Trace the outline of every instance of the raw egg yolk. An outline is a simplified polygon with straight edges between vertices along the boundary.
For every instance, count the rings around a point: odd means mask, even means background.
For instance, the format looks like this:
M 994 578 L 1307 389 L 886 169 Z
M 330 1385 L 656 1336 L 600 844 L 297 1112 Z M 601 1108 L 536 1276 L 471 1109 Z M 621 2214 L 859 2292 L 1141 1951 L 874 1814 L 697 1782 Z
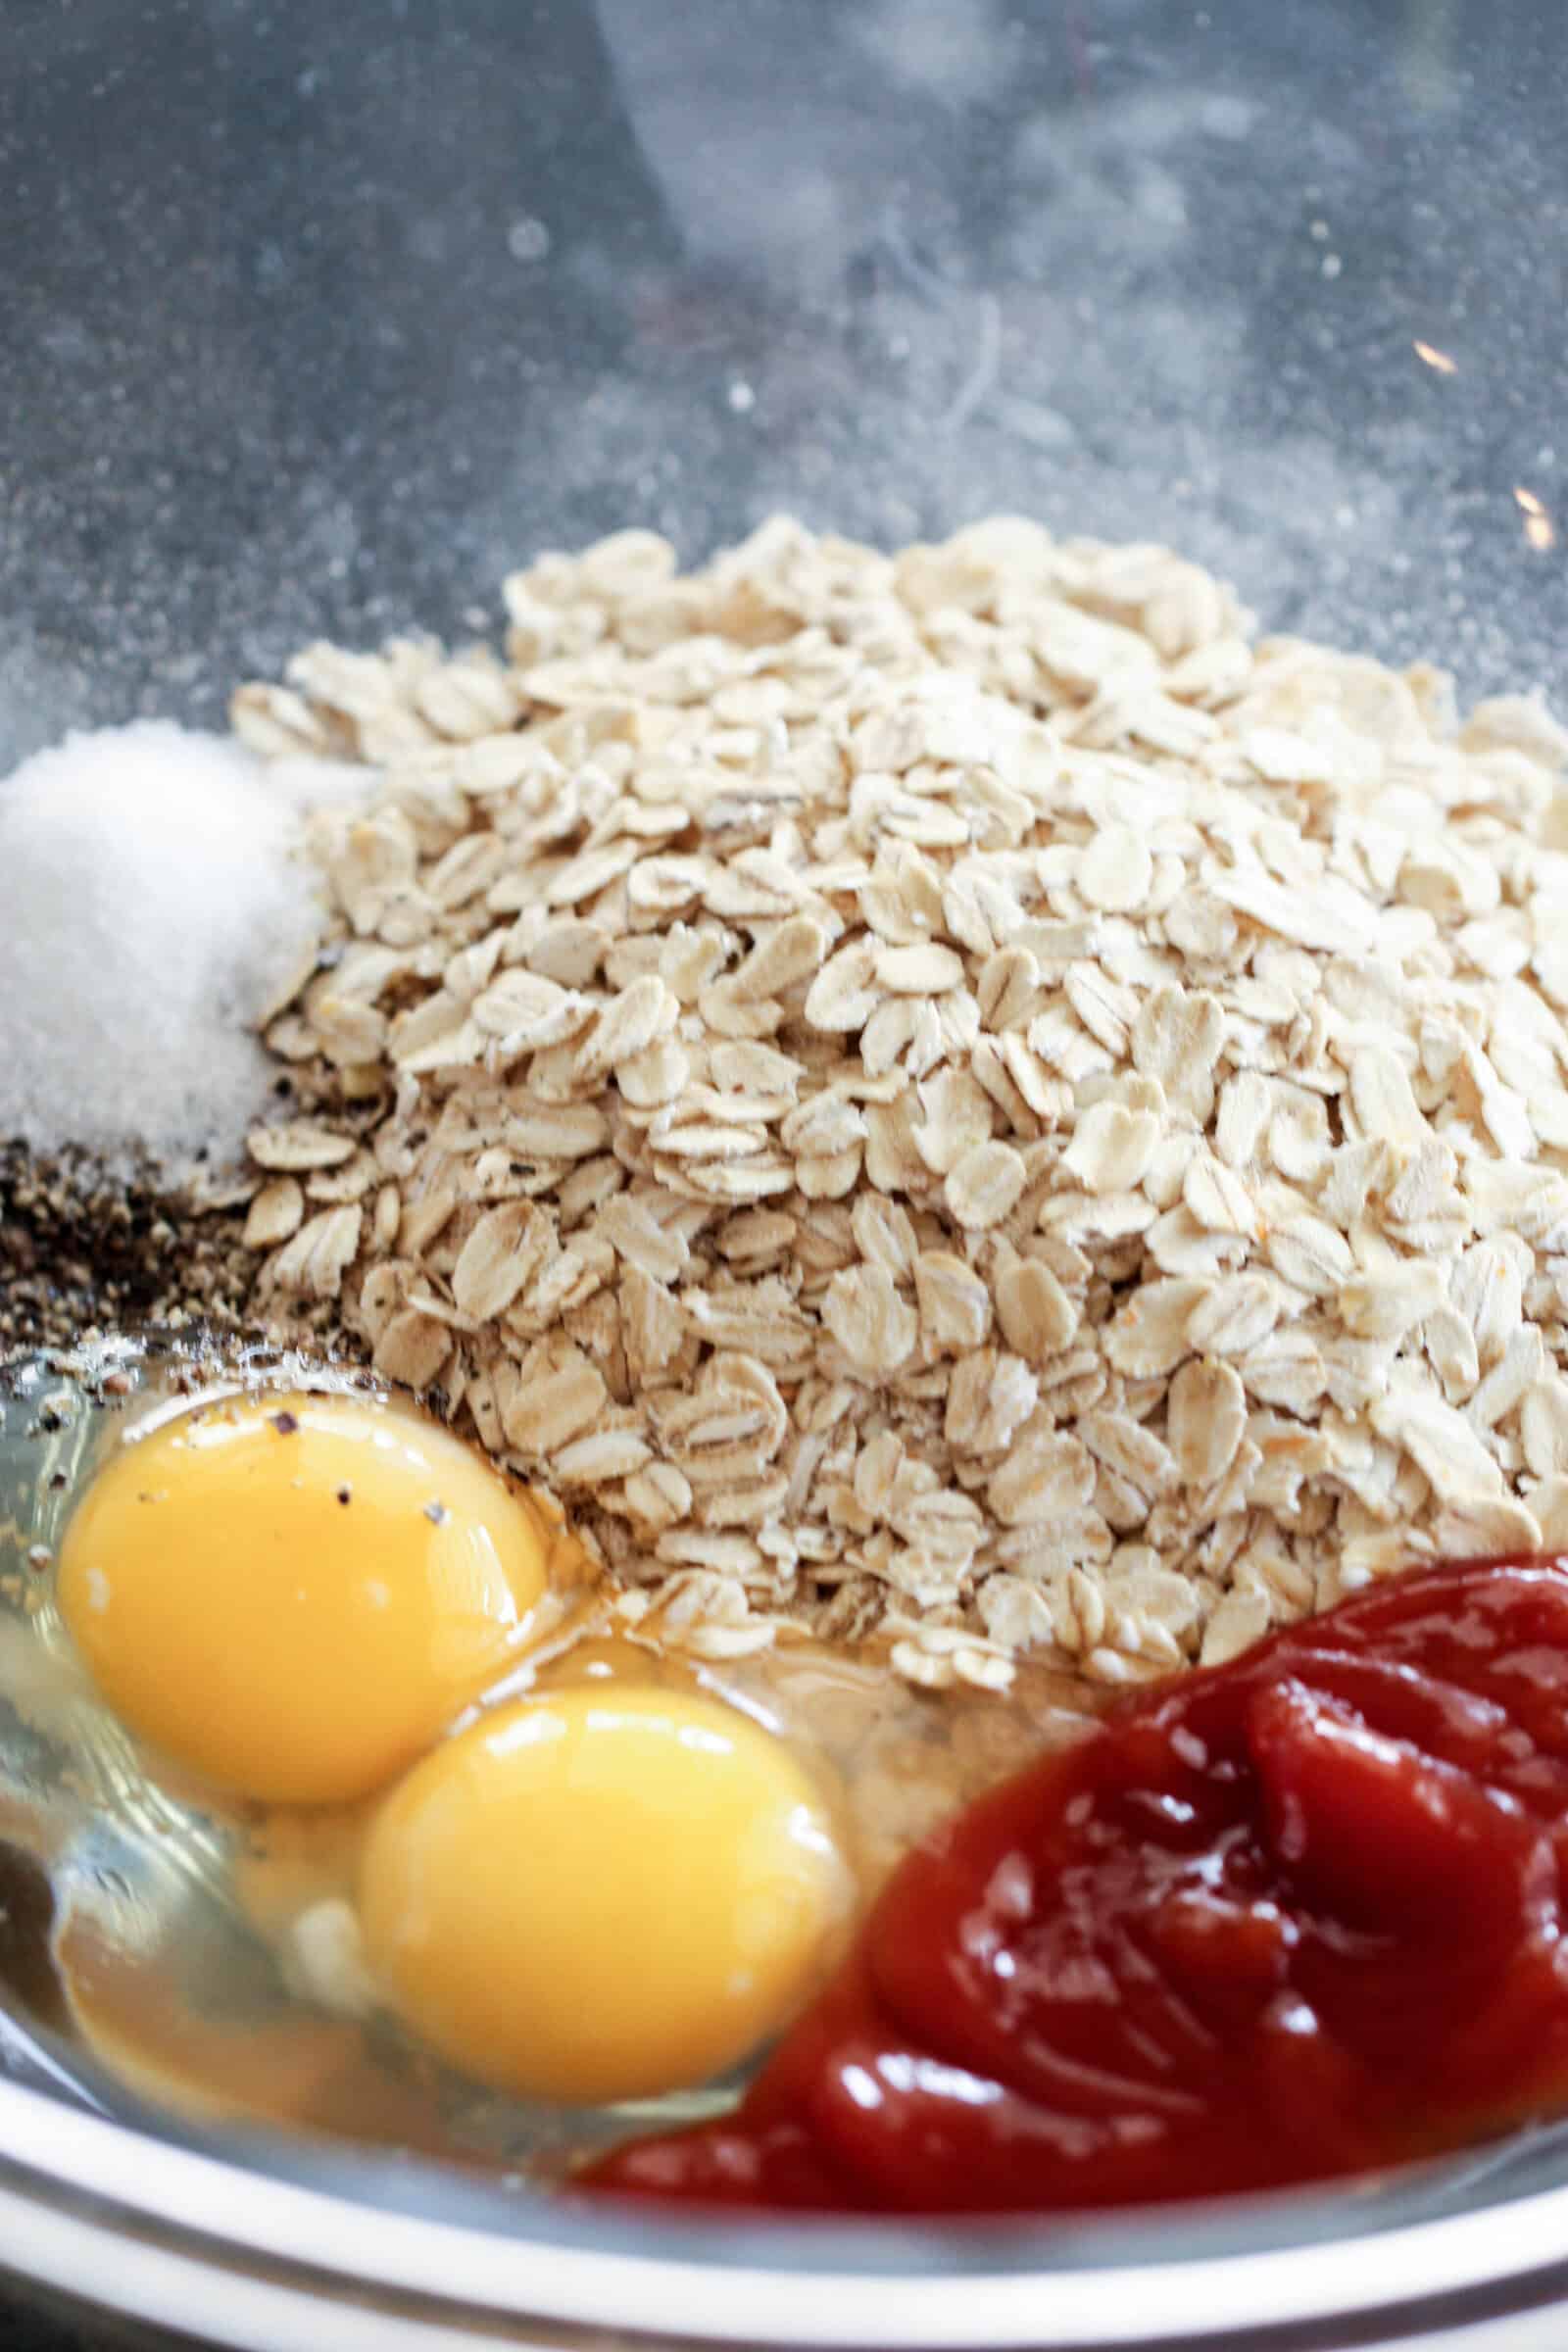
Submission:
M 848 1882 L 820 1792 L 787 1746 L 740 1711 L 691 1691 L 601 1683 L 505 1706 L 424 1759 L 377 1811 L 361 1863 L 360 1907 L 368 1961 L 391 2005 L 438 2052 L 468 2073 L 512 2093 L 602 2105 L 698 2083 L 731 2067 L 785 2023 L 812 1988 L 847 1904 Z
M 459 1709 L 507 1666 L 545 1585 L 544 1542 L 528 1511 L 495 1471 L 446 1431 L 403 1411 L 349 1396 L 293 1393 L 207 1405 L 124 1446 L 103 1467 L 69 1523 L 60 1554 L 59 1599 L 69 1630 L 108 1703 L 131 1731 L 211 1785 L 250 1798 L 302 1803 L 349 1802 L 380 1788 L 434 1740 Z

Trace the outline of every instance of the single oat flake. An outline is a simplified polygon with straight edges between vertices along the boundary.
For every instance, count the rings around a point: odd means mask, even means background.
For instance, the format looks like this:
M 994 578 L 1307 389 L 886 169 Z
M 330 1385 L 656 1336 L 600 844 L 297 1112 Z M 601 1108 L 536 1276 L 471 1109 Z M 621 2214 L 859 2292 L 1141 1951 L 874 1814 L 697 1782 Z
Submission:
M 1568 736 L 1536 700 L 1501 698 L 1459 719 L 1446 679 L 1253 631 L 1229 590 L 1163 550 L 1120 550 L 1003 518 L 891 557 L 777 519 L 693 574 L 646 531 L 539 561 L 507 582 L 507 657 L 401 640 L 368 657 L 318 646 L 234 701 L 235 731 L 263 756 L 355 758 L 380 772 L 368 805 L 325 812 L 314 835 L 334 909 L 321 956 L 267 1033 L 293 1085 L 290 1120 L 255 1133 L 247 1238 L 270 1310 L 339 1324 L 519 1474 L 561 1496 L 633 1620 L 712 1658 L 745 1654 L 790 1628 L 884 1647 L 912 1686 L 1004 1689 L 1026 1649 L 1110 1687 L 1231 1655 L 1267 1629 L 1434 1553 L 1568 1541 L 1568 853 L 1561 799 Z

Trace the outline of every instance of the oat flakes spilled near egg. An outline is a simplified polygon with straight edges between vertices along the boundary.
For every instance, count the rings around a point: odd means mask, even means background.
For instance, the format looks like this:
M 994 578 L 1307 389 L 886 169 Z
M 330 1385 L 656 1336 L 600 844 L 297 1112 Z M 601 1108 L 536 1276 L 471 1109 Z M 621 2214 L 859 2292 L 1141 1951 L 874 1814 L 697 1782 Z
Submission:
M 1030 522 L 997 520 L 891 558 L 777 520 L 690 577 L 660 539 L 633 531 L 512 578 L 507 661 L 402 641 L 371 658 L 318 645 L 233 705 L 240 741 L 266 758 L 358 760 L 385 771 L 370 807 L 315 820 L 335 917 L 317 970 L 267 1031 L 300 1113 L 250 1135 L 258 1310 L 338 1321 L 387 1376 L 428 1390 L 500 1459 L 557 1494 L 620 1584 L 622 1614 L 710 1658 L 745 1654 L 792 1624 L 828 1639 L 882 1638 L 908 1681 L 1003 1690 L 1028 1647 L 1115 1685 L 1216 1658 L 1417 1558 L 1568 1544 L 1568 864 L 1553 843 L 1568 737 L 1533 699 L 1494 700 L 1459 723 L 1446 680 L 1280 638 L 1255 644 L 1230 592 L 1162 549 L 1055 542 Z

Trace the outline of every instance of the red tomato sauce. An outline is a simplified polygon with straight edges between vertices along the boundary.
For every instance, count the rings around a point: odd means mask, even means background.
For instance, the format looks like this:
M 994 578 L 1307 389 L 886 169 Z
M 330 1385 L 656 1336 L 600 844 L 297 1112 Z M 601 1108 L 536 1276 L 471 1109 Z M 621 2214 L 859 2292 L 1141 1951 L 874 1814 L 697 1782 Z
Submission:
M 780 2045 L 731 2118 L 618 2148 L 582 2178 L 587 2188 L 698 2203 L 861 2214 L 1019 2213 L 1134 2205 L 1305 2182 L 1439 2152 L 1568 2103 L 1568 1560 L 1447 1565 L 1378 1587 L 1213 1670 L 1195 1672 L 1123 1702 L 1083 1744 L 1046 1759 L 986 1796 L 903 1863 L 875 1904 L 843 1972 Z

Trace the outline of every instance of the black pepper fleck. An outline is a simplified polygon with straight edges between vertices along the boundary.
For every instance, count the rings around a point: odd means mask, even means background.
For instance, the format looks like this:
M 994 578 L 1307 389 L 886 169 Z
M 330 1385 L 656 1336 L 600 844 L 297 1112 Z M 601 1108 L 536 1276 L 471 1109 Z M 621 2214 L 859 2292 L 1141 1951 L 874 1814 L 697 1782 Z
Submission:
M 243 1247 L 243 1200 L 233 1206 L 209 1205 L 172 1184 L 147 1159 L 129 1175 L 111 1174 L 85 1153 L 30 1154 L 21 1143 L 0 1141 L 0 1363 L 41 1348 L 76 1346 L 90 1330 L 136 1330 L 189 1314 L 214 1334 L 262 1337 L 267 1323 L 252 1298 L 258 1267 L 257 1255 Z M 116 1395 L 113 1373 L 103 1386 Z
M 336 1491 L 336 1497 L 339 1504 L 347 1506 L 352 1500 L 352 1489 L 347 1485 L 342 1485 Z
M 284 1409 L 271 1417 L 272 1425 L 279 1435 L 286 1437 L 295 1434 L 299 1427 L 298 1418 L 292 1413 Z
M 446 1523 L 450 1515 L 444 1503 L 439 1500 L 434 1500 L 424 1506 L 424 1515 L 434 1525 L 439 1526 Z

